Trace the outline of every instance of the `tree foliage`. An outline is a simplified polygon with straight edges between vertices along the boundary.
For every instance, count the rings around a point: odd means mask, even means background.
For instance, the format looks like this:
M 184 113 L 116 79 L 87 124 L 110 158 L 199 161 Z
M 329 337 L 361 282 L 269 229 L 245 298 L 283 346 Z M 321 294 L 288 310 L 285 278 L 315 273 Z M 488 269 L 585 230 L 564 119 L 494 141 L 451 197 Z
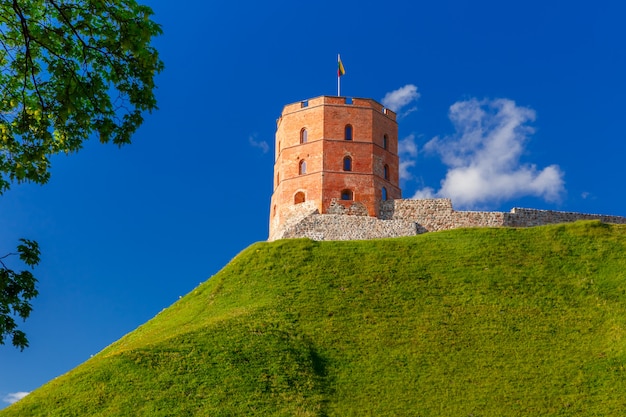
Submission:
M 97 136 L 102 143 L 111 142 L 120 146 L 129 143 L 132 135 L 143 121 L 142 113 L 156 109 L 154 77 L 164 68 L 156 50 L 151 44 L 152 38 L 162 33 L 160 26 L 151 20 L 152 10 L 134 0 L 5 0 L 0 3 L 0 196 L 13 184 L 26 181 L 43 184 L 50 178 L 50 158 L 57 153 L 76 152 L 89 137 Z M 5 337 L 11 337 L 14 345 L 22 349 L 29 345 L 24 333 L 18 330 L 14 317 L 27 318 L 31 310 L 30 300 L 37 295 L 36 280 L 29 270 L 15 272 L 4 263 L 8 254 L 0 258 L 0 344 L 4 344 Z M 36 242 L 23 239 L 16 252 L 26 265 L 33 267 L 39 262 L 39 249 Z
M 23 350 L 28 344 L 25 333 L 17 328 L 15 315 L 24 320 L 29 317 L 32 307 L 29 301 L 38 295 L 36 284 L 37 280 L 28 269 L 17 272 L 7 266 L 7 258 L 17 255 L 24 264 L 32 268 L 39 263 L 40 252 L 37 242 L 25 239 L 20 239 L 21 243 L 17 247 L 18 252 L 5 255 L 0 258 L 0 345 L 5 344 L 5 337 L 10 337 L 13 345 Z
M 151 43 L 152 38 L 162 32 L 160 26 L 151 20 L 152 10 L 131 0 L 7 0 L 0 4 L 0 192 L 5 191 L 13 181 L 44 183 L 49 179 L 50 156 L 60 152 L 76 152 L 90 135 L 97 134 L 101 142 L 111 142 L 120 145 L 129 143 L 132 134 L 143 122 L 142 113 L 156 108 L 154 76 L 164 67 Z

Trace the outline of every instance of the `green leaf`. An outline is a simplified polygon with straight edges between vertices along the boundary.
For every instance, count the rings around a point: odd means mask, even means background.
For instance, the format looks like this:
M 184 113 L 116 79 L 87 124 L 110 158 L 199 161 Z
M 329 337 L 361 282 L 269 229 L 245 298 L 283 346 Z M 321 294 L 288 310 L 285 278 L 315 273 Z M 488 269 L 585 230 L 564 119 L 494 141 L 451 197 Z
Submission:
M 33 0 L 25 1 L 3 2 L 0 6 L 2 21 L 0 35 L 0 83 L 3 87 L 0 95 L 0 194 L 14 182 L 30 181 L 44 184 L 49 178 L 49 157 L 60 152 L 68 153 L 80 149 L 83 142 L 96 134 L 102 142 L 112 142 L 119 145 L 130 143 L 132 135 L 142 123 L 141 112 L 156 110 L 154 77 L 164 68 L 157 51 L 151 46 L 152 39 L 162 33 L 161 26 L 150 19 L 153 14 L 151 9 L 132 0 L 113 2 L 78 0 Z

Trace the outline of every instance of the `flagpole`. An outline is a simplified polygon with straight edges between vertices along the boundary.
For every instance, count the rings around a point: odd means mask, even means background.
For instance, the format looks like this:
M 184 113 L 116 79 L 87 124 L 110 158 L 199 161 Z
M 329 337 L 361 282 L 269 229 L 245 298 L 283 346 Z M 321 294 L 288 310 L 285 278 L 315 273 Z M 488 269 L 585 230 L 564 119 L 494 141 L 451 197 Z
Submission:
M 345 75 L 345 70 L 341 61 L 340 55 L 338 53 L 337 64 L 337 75 L 338 79 L 337 82 L 337 96 L 341 96 L 340 89 L 340 82 L 341 76 Z
M 337 96 L 340 97 L 340 81 L 341 75 L 338 69 L 337 82 Z M 338 53 L 338 65 L 340 61 L 340 56 Z

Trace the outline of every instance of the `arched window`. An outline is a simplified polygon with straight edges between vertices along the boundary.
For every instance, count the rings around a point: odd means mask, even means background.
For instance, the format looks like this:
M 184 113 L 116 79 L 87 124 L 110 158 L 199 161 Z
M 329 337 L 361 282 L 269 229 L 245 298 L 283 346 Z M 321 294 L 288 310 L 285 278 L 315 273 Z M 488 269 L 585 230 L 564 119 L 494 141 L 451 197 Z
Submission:
M 384 201 L 388 199 L 387 190 L 384 186 L 381 191 L 382 199 Z
M 343 158 L 343 170 L 346 171 L 352 171 L 352 158 L 348 156 L 347 156 Z
M 352 190 L 346 189 L 341 192 L 341 200 L 353 200 L 353 194 Z
M 353 138 L 353 129 L 352 125 L 346 125 L 345 128 L 345 132 L 344 139 L 347 140 L 352 140 Z
M 388 136 L 386 133 L 383 137 L 383 147 L 385 150 L 388 149 Z
M 300 132 L 300 143 L 302 144 L 307 142 L 307 132 L 306 128 L 302 128 L 302 129 Z
M 384 165 L 384 178 L 385 180 L 389 180 L 389 167 L 388 165 Z
M 299 163 L 299 175 L 307 174 L 306 173 L 306 169 L 307 169 L 306 165 L 306 161 L 305 160 L 301 160 Z
M 294 197 L 294 204 L 299 204 L 305 202 L 305 196 L 304 192 L 300 191 L 301 192 L 297 192 Z

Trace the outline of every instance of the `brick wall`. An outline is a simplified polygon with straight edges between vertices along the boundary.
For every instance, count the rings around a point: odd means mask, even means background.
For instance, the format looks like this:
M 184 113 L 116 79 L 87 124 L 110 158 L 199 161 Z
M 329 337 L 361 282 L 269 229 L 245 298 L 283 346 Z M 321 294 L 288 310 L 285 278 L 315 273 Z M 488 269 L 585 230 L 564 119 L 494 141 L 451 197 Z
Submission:
M 283 232 L 283 221 L 289 218 L 294 206 L 302 201 L 312 202 L 320 214 L 330 213 L 332 202 L 341 199 L 343 190 L 351 190 L 354 201 L 361 203 L 369 216 L 376 218 L 378 214 L 378 202 L 383 198 L 383 187 L 389 199 L 401 199 L 401 191 L 399 187 L 398 130 L 395 113 L 371 99 L 323 96 L 287 105 L 277 121 L 275 162 L 274 169 L 274 189 L 270 205 L 270 236 L 280 236 Z M 352 126 L 352 140 L 345 140 L 346 125 Z M 344 158 L 351 158 L 351 169 L 344 169 Z M 308 139 L 302 144 L 301 137 L 304 128 Z M 302 173 L 300 167 L 306 161 L 306 172 Z
M 307 237 L 318 240 L 344 240 L 407 236 L 426 232 L 468 227 L 525 227 L 595 218 L 608 223 L 626 223 L 626 217 L 515 208 L 508 212 L 455 211 L 449 199 L 402 199 L 399 182 L 398 135 L 396 114 L 372 99 L 321 96 L 312 99 L 287 105 L 277 121 L 274 184 L 270 210 L 269 240 L 298 237 Z M 353 190 L 353 201 L 340 200 L 343 189 Z M 352 170 L 344 170 L 343 161 L 346 156 L 352 158 Z M 352 125 L 352 140 L 345 140 L 345 126 Z M 301 129 L 307 129 L 307 143 L 301 143 Z M 299 167 L 302 161 L 306 161 L 306 173 L 301 173 Z M 383 187 L 389 200 L 383 201 Z

